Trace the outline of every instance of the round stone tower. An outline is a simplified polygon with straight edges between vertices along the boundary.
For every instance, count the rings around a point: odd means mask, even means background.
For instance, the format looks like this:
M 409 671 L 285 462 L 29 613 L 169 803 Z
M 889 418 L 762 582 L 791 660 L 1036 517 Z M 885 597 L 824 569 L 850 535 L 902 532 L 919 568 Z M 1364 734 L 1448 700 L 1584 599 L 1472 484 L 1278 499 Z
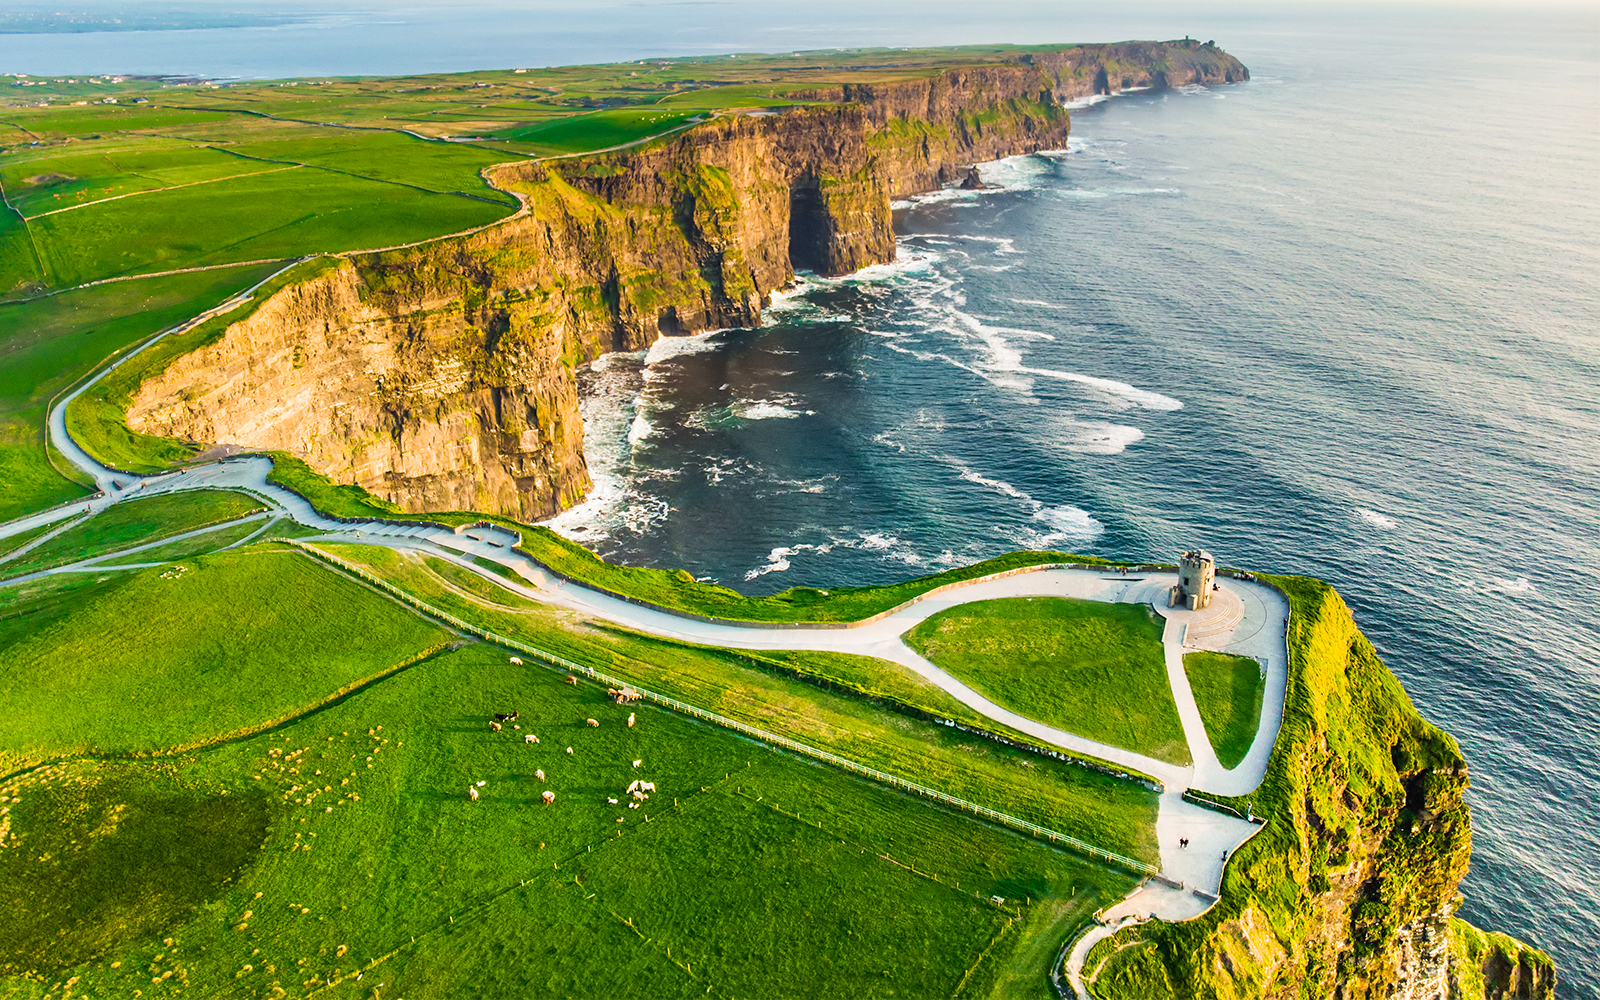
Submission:
M 1198 610 L 1205 608 L 1210 604 L 1215 587 L 1215 561 L 1211 553 L 1201 550 L 1191 550 L 1183 553 L 1178 562 L 1179 583 L 1172 588 L 1169 598 L 1169 606 Z

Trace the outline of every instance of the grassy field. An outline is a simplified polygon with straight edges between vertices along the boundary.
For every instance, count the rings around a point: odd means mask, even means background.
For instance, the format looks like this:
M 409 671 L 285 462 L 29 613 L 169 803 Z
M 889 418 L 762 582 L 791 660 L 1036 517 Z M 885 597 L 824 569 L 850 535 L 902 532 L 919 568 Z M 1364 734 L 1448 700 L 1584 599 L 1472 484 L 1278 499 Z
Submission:
M 595 111 L 517 127 L 496 133 L 542 155 L 563 155 L 603 149 L 634 142 L 684 126 L 704 116 L 699 111 L 646 107 Z
M 348 686 L 391 669 L 448 640 L 448 634 L 363 587 L 296 552 L 257 546 L 161 568 L 49 577 L 35 583 L 0 587 L 0 713 L 9 721 L 0 733 L 0 773 L 68 753 L 143 753 L 210 740 L 302 710 Z
M 265 278 L 276 266 L 262 266 L 177 275 L 97 286 L 24 302 L 0 303 L 0 481 L 7 485 L 0 497 L 0 521 L 84 495 L 88 490 L 62 475 L 45 457 L 44 414 L 51 399 L 114 353 L 201 312 Z
M 244 523 L 221 527 L 194 537 L 182 539 L 130 554 L 124 558 L 108 559 L 96 565 L 104 567 L 185 560 L 220 550 L 260 532 L 276 536 L 280 533 L 279 529 L 269 526 L 267 519 L 256 519 Z
M 1184 668 L 1209 738 L 1223 767 L 1231 769 L 1244 759 L 1254 739 L 1259 726 L 1264 691 L 1263 669 L 1254 658 L 1213 652 L 1191 652 L 1184 655 Z
M 263 505 L 255 498 L 237 492 L 204 490 L 150 496 L 117 503 L 91 518 L 53 537 L 27 552 L 0 565 L 0 575 L 15 576 L 70 563 L 239 518 L 263 509 Z
M 444 612 L 689 703 L 928 786 L 1004 811 L 1134 858 L 1153 861 L 1158 855 L 1154 834 L 1156 795 L 1140 785 L 924 720 L 920 713 L 899 710 L 886 698 L 875 704 L 864 696 L 790 676 L 789 669 L 815 676 L 836 668 L 843 658 L 833 655 L 817 662 L 809 652 L 744 652 L 694 646 L 597 627 L 574 615 L 525 601 L 480 578 L 481 591 L 465 589 L 430 571 L 422 561 L 363 545 L 319 545 L 369 569 Z M 879 661 L 851 657 L 853 669 L 871 674 Z M 945 716 L 981 723 L 966 710 Z
M 1191 763 L 1165 670 L 1161 640 L 1163 625 L 1146 606 L 1039 597 L 975 602 L 938 613 L 908 632 L 904 640 L 924 656 L 1001 705 L 1026 716 L 1077 734 L 1174 763 Z
M 505 995 L 987 996 L 1001 981 L 1025 987 L 1009 995 L 1049 995 L 1036 961 L 1094 907 L 1124 891 L 1133 881 L 1028 841 L 654 709 L 638 708 L 636 727 L 596 689 L 566 687 L 552 672 L 511 666 L 505 653 L 478 645 L 421 663 L 326 709 L 259 736 L 152 765 L 69 763 L 8 780 L 11 836 L 41 851 L 0 851 L 0 886 L 9 912 L 29 915 L 0 931 L 0 964 L 8 994 L 40 997 L 68 979 L 88 995 L 131 995 L 134 989 L 214 994 L 324 991 L 332 996 Z M 659 791 L 638 810 L 606 803 L 639 776 L 655 782 Z M 488 712 L 520 707 L 522 731 L 487 732 Z M 465 789 L 481 780 L 478 802 Z

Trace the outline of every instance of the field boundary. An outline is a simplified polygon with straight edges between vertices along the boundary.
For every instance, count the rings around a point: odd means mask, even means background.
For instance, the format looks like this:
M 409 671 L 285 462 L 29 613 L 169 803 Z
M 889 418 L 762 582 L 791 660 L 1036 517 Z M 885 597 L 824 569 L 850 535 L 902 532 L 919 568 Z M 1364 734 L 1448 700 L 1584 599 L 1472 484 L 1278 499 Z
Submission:
M 294 538 L 280 540 L 393 596 L 411 606 L 466 633 L 534 657 L 551 666 L 615 688 L 636 690 L 642 699 L 675 712 L 731 730 L 761 742 L 827 763 L 891 788 L 915 794 L 1050 843 L 1142 875 L 1159 875 L 1160 868 L 1098 847 L 1071 836 L 910 781 L 643 688 L 626 681 L 464 621 L 435 608 L 385 580 L 353 564 Z

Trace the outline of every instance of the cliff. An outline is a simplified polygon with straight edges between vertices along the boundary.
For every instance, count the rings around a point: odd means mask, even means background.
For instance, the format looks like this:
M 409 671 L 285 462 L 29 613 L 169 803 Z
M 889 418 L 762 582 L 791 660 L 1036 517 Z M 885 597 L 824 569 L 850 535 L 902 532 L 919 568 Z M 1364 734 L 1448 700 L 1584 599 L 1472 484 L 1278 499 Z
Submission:
M 1218 904 L 1194 922 L 1131 927 L 1097 946 L 1085 966 L 1097 972 L 1092 988 L 1097 997 L 1148 1000 L 1165 997 L 1265 998 L 1334 997 L 1340 1000 L 1552 997 L 1555 971 L 1547 955 L 1502 935 L 1487 935 L 1453 917 L 1471 854 L 1471 822 L 1463 794 L 1468 786 L 1467 765 L 1453 739 L 1420 716 L 1331 587 L 1304 577 L 1269 578 L 1289 596 L 1292 612 L 1288 642 L 1291 661 L 1283 724 L 1265 782 L 1248 801 L 1268 824 L 1230 860 Z
M 953 71 L 880 88 L 858 102 L 791 108 L 780 114 L 726 114 L 669 141 L 630 152 L 498 167 L 491 180 L 523 200 L 522 212 L 490 229 L 412 249 L 352 256 L 334 271 L 285 289 L 214 341 L 144 383 L 126 414 L 129 427 L 146 435 L 293 452 L 325 476 L 360 485 L 411 512 L 465 507 L 536 520 L 573 504 L 589 489 L 573 370 L 604 352 L 643 348 L 660 336 L 757 324 L 768 297 L 802 269 L 836 275 L 894 258 L 889 199 L 963 175 L 973 162 L 1064 146 L 1071 122 L 1038 69 L 1020 64 Z

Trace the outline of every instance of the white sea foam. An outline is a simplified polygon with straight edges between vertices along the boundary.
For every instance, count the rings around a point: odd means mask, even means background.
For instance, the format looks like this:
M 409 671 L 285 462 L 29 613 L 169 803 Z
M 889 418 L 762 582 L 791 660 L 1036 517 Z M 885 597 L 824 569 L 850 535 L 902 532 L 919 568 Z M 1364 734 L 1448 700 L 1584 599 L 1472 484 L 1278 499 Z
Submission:
M 1023 372 L 1072 382 L 1088 386 L 1117 399 L 1121 399 L 1141 408 L 1160 411 L 1171 411 L 1183 408 L 1182 401 L 1148 390 L 1141 389 L 1120 381 L 1051 369 L 1020 367 Z
M 1498 592 L 1505 595 L 1514 597 L 1527 596 L 1537 593 L 1537 587 L 1524 576 L 1512 579 L 1492 578 L 1486 582 L 1485 589 Z
M 720 335 L 727 331 L 715 330 L 691 336 L 659 336 L 646 353 L 645 360 L 646 366 L 651 366 L 679 356 L 716 350 L 724 345 Z
M 1041 508 L 1033 516 L 1034 520 L 1042 522 L 1063 538 L 1088 540 L 1098 537 L 1104 530 L 1103 525 L 1084 510 L 1070 505 Z
M 774 402 L 764 401 L 737 401 L 730 406 L 732 414 L 740 419 L 749 421 L 769 419 L 792 419 L 804 416 L 814 415 L 815 411 L 797 409 Z
M 1144 432 L 1136 427 L 1103 421 L 1084 421 L 1068 418 L 1056 423 L 1053 429 L 1059 434 L 1061 443 L 1067 450 L 1086 454 L 1109 455 L 1120 454 L 1144 438 Z
M 1357 519 L 1372 527 L 1386 531 L 1395 529 L 1398 525 L 1398 521 L 1390 516 L 1365 508 L 1357 508 L 1355 512 Z

